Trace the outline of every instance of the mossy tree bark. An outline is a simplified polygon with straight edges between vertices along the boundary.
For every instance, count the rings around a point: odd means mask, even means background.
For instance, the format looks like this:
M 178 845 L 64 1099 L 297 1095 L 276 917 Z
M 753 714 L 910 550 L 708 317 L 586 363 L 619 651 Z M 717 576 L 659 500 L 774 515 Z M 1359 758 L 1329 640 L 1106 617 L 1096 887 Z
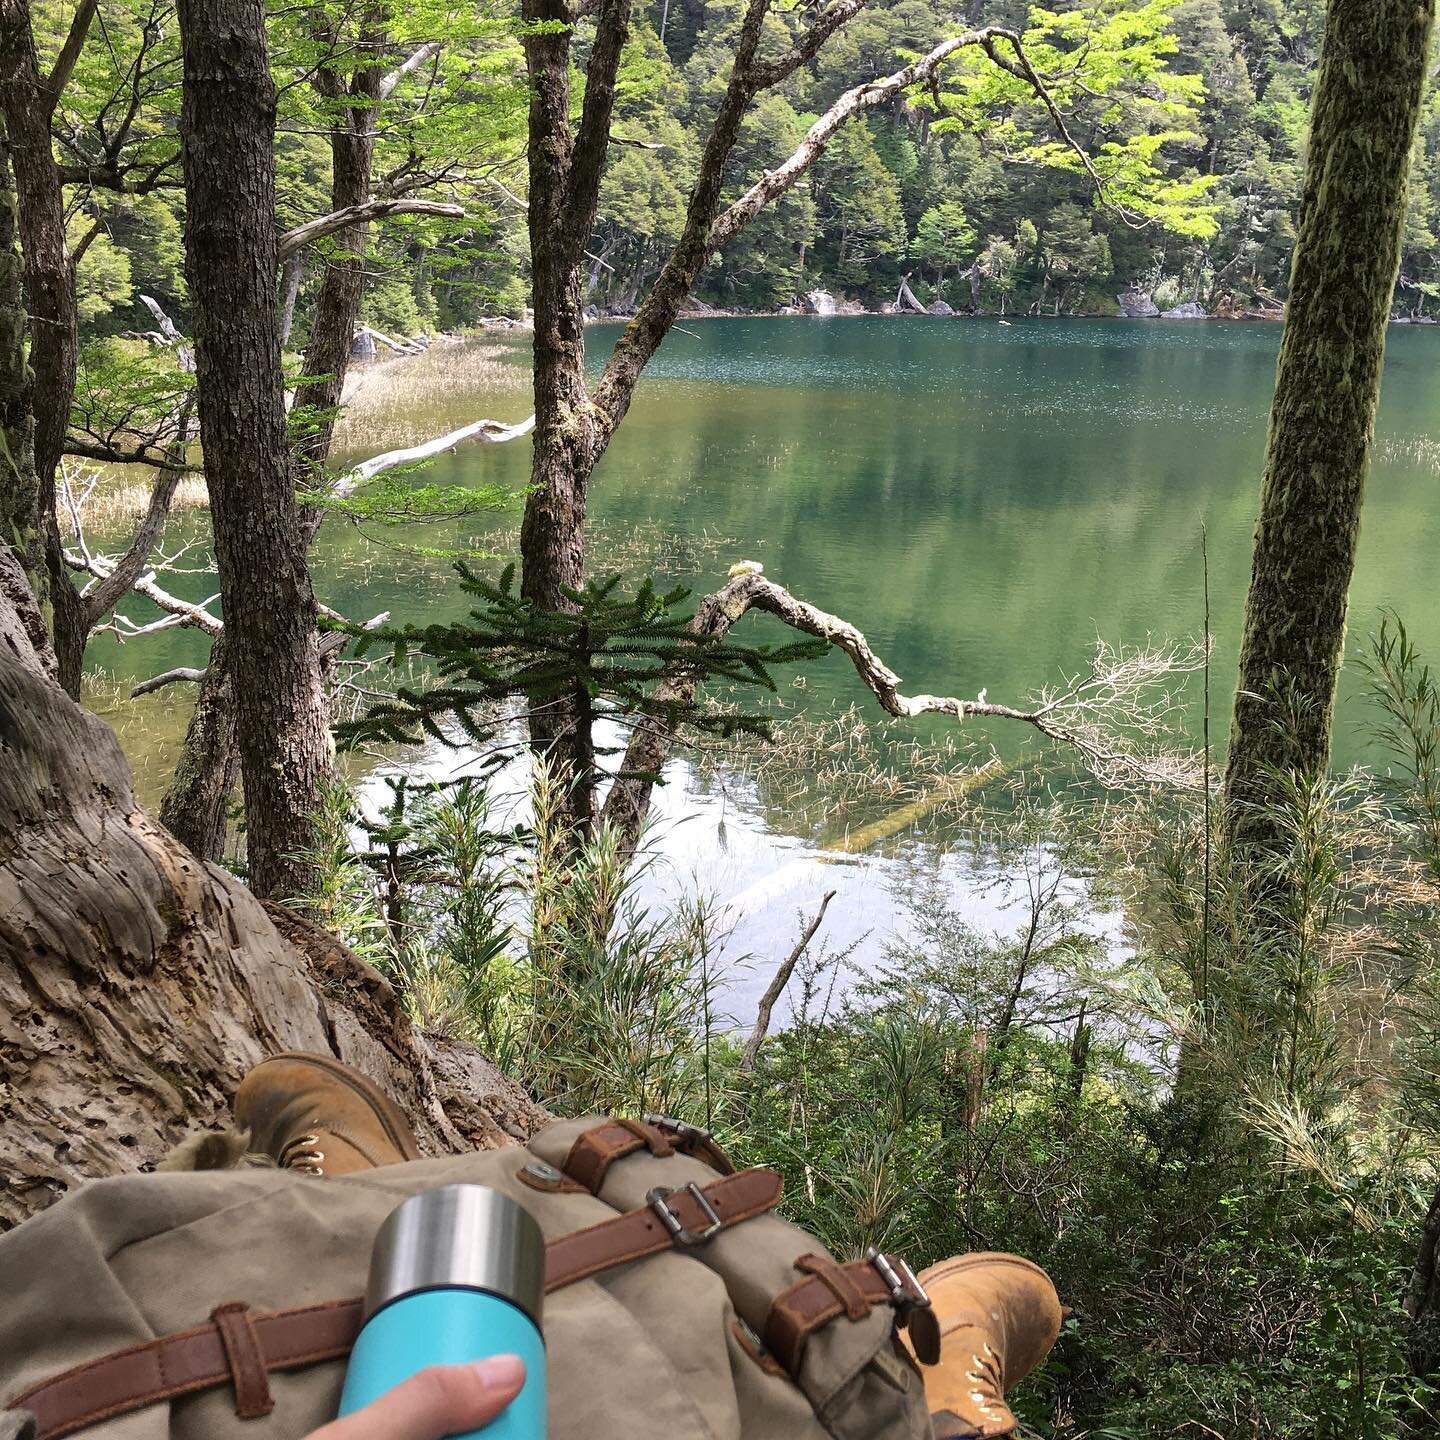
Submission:
M 308 379 L 296 389 L 295 405 L 317 411 L 315 424 L 296 448 L 302 462 L 319 469 L 329 455 L 336 415 L 342 396 L 364 292 L 369 225 L 363 222 L 343 228 L 332 235 L 305 356 L 304 372 Z M 366 13 L 358 59 L 348 77 L 339 67 L 321 66 L 312 80 L 329 113 L 332 166 L 331 208 L 336 212 L 361 205 L 370 198 L 379 109 L 386 77 L 383 67 L 364 58 L 375 54 L 386 39 L 381 15 L 372 10 Z M 324 513 L 316 508 L 304 520 L 311 538 L 317 532 Z M 321 37 L 332 49 L 342 50 L 339 31 Z
M 9 546 L 37 591 L 42 587 L 43 560 L 39 522 L 38 485 L 35 471 L 32 379 L 26 357 L 27 316 L 23 282 L 23 263 L 19 247 L 18 209 L 4 119 L 0 115 L 0 545 Z
M 296 388 L 294 411 L 310 411 L 314 419 L 293 450 L 297 463 L 312 470 L 317 484 L 330 450 L 364 293 L 370 224 L 360 221 L 332 232 L 303 366 L 305 378 Z M 233 684 L 224 642 L 215 643 L 170 788 L 161 809 L 161 821 L 199 856 L 217 862 L 224 858 L 228 802 L 239 760 Z M 404 74 L 404 67 L 388 72 L 374 60 L 388 42 L 383 12 L 372 8 L 363 13 L 360 46 L 353 47 L 318 17 L 315 37 L 337 57 L 335 64 L 318 67 L 312 81 L 329 114 L 332 167 L 331 205 L 335 213 L 360 207 L 370 200 L 379 109 Z M 304 261 L 299 250 L 284 262 L 278 327 L 282 350 L 289 333 Z M 325 515 L 321 507 L 303 506 L 299 518 L 306 544 L 312 544 Z M 349 71 L 339 62 L 349 55 Z
M 64 447 L 77 374 L 78 330 L 74 269 L 66 238 L 63 187 L 52 147 L 50 124 L 58 96 L 55 80 L 41 73 L 27 0 L 0 0 L 0 110 L 4 114 L 17 202 L 15 213 L 23 245 L 25 286 L 30 319 L 30 363 L 34 376 L 34 465 L 37 487 L 37 513 L 46 568 L 40 598 L 49 602 L 60 679 L 71 695 L 78 695 L 87 627 L 80 598 L 68 574 L 55 512 L 56 479 Z
M 1435 0 L 1331 0 L 1317 81 L 1288 310 L 1272 407 L 1225 787 L 1225 826 L 1231 851 L 1239 859 L 1277 843 L 1276 824 L 1266 805 L 1273 800 L 1275 772 L 1317 776 L 1328 767 L 1335 696 L 1344 643 L 1347 606 L 1379 392 L 1386 330 L 1398 268 L 1409 164 L 1426 72 Z
M 570 83 L 573 8 L 568 0 L 524 0 L 525 20 L 553 27 L 524 38 L 531 92 L 528 122 L 529 203 L 528 216 L 532 263 L 535 424 L 531 484 L 522 522 L 522 594 L 540 607 L 557 611 L 573 607 L 565 592 L 580 589 L 584 581 L 586 494 L 590 476 L 608 438 L 603 416 L 591 403 L 586 384 L 584 332 L 585 247 L 594 225 L 615 94 L 615 79 L 630 20 L 631 0 L 600 0 L 578 130 L 571 124 Z M 532 742 L 547 756 L 567 794 L 572 830 L 583 836 L 592 825 L 595 783 L 593 741 L 580 706 L 566 698 L 537 707 L 529 719 Z
M 262 6 L 255 0 L 186 0 L 179 9 L 184 71 L 181 134 L 187 193 L 186 245 L 195 340 L 201 437 L 226 631 L 225 662 L 233 688 L 247 821 L 247 850 L 252 886 L 267 899 L 303 894 L 310 874 L 302 856 L 314 846 L 314 818 L 330 765 L 330 742 L 318 651 L 315 602 L 306 556 L 307 541 L 291 472 L 279 335 L 273 139 L 276 95 L 269 68 Z
M 224 859 L 227 828 L 227 809 L 239 764 L 239 755 L 233 687 L 225 653 L 224 633 L 212 642 L 209 659 L 171 782 L 159 810 L 160 822 L 200 859 L 219 863 Z

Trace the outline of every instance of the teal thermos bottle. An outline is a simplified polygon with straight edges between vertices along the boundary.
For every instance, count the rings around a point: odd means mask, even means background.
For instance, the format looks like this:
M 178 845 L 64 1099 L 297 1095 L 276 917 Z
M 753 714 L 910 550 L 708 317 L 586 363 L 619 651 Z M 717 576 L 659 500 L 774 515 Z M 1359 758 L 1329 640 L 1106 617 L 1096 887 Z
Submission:
M 457 1440 L 546 1440 L 546 1363 L 541 1328 L 545 1249 L 539 1226 L 523 1206 L 499 1192 L 479 1185 L 457 1184 L 423 1192 L 401 1203 L 380 1226 L 372 1254 L 363 1327 L 352 1351 L 341 1398 L 340 1415 L 360 1409 L 418 1371 L 432 1365 L 469 1362 L 504 1353 L 519 1354 L 527 1369 L 523 1392 L 493 1422 Z

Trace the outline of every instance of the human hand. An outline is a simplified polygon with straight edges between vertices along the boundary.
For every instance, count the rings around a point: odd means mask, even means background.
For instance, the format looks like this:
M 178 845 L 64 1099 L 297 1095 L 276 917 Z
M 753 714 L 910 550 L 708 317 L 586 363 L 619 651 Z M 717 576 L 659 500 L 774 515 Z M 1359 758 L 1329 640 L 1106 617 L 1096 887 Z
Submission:
M 473 1430 L 491 1421 L 519 1394 L 525 1379 L 524 1363 L 515 1355 L 501 1355 L 470 1364 L 435 1366 L 422 1370 L 362 1409 L 313 1431 L 305 1440 L 438 1440 Z

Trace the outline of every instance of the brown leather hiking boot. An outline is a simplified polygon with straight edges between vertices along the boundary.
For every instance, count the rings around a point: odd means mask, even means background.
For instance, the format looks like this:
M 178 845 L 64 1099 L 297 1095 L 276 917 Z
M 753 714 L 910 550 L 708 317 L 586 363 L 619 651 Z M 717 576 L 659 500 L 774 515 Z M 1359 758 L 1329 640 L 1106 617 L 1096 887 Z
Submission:
M 918 1277 L 928 1293 L 941 1336 L 939 1363 L 921 1368 L 936 1439 L 1011 1436 L 1017 1423 L 1003 1397 L 1044 1360 L 1058 1336 L 1062 1310 L 1053 1284 L 1041 1268 L 1017 1256 L 997 1253 L 975 1253 L 949 1259 L 927 1269 Z
M 413 1133 L 403 1112 L 373 1082 L 331 1057 L 288 1052 L 263 1061 L 244 1076 L 233 1105 L 237 1125 L 249 1129 L 251 1148 L 274 1158 L 280 1167 L 312 1174 L 334 1176 L 420 1158 Z

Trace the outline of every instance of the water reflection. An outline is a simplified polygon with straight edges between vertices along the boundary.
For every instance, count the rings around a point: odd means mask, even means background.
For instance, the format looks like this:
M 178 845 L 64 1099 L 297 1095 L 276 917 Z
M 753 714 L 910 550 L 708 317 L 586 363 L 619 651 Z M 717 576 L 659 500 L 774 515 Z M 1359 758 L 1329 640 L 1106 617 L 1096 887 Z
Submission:
M 1209 531 L 1216 714 L 1225 715 L 1238 646 L 1278 328 L 1266 325 L 1017 320 L 1013 323 L 878 318 L 711 320 L 668 339 L 592 484 L 592 514 L 614 535 L 647 525 L 678 537 L 721 536 L 732 542 L 702 550 L 696 590 L 718 583 L 735 559 L 755 559 L 797 594 L 857 622 L 910 689 L 1019 701 L 1033 688 L 1085 663 L 1096 634 L 1116 643 L 1197 633 L 1202 622 L 1199 528 Z M 900 924 L 889 884 L 898 868 L 938 863 L 982 923 L 992 923 L 963 857 L 912 839 L 843 867 L 819 860 L 806 824 L 772 792 L 719 794 L 682 765 L 660 797 L 660 838 L 675 885 L 698 883 L 738 908 L 734 948 L 776 959 L 829 884 L 841 883 L 827 930 L 837 941 Z M 1399 328 L 1390 335 L 1377 448 L 1351 601 L 1351 643 L 1374 627 L 1382 605 L 1398 609 L 1423 652 L 1440 653 L 1431 571 L 1440 536 L 1435 470 L 1421 441 L 1437 432 L 1437 333 Z M 326 603 L 358 617 L 388 608 L 399 619 L 443 619 L 463 609 L 444 560 L 394 545 L 507 547 L 514 515 L 486 527 L 469 520 L 375 540 L 332 520 L 316 552 L 317 589 Z M 412 442 L 488 414 L 515 421 L 527 411 L 525 394 L 452 383 L 401 418 Z M 190 695 L 174 690 L 127 716 L 126 741 L 154 795 L 183 727 Z M 470 447 L 442 458 L 424 476 L 432 484 L 525 483 L 528 446 Z M 101 638 L 91 656 L 125 680 L 197 660 L 198 640 L 175 630 L 142 647 Z M 844 658 L 837 653 L 810 668 L 799 705 L 873 704 Z M 1354 669 L 1344 674 L 1335 758 L 1348 765 L 1368 753 Z M 679 550 L 662 542 L 647 560 L 663 576 L 685 568 Z M 747 639 L 787 633 L 758 616 L 745 622 Z M 602 357 L 613 328 L 591 331 L 591 354 Z M 202 591 L 207 578 L 177 577 L 175 589 Z M 177 516 L 172 539 L 203 522 Z

